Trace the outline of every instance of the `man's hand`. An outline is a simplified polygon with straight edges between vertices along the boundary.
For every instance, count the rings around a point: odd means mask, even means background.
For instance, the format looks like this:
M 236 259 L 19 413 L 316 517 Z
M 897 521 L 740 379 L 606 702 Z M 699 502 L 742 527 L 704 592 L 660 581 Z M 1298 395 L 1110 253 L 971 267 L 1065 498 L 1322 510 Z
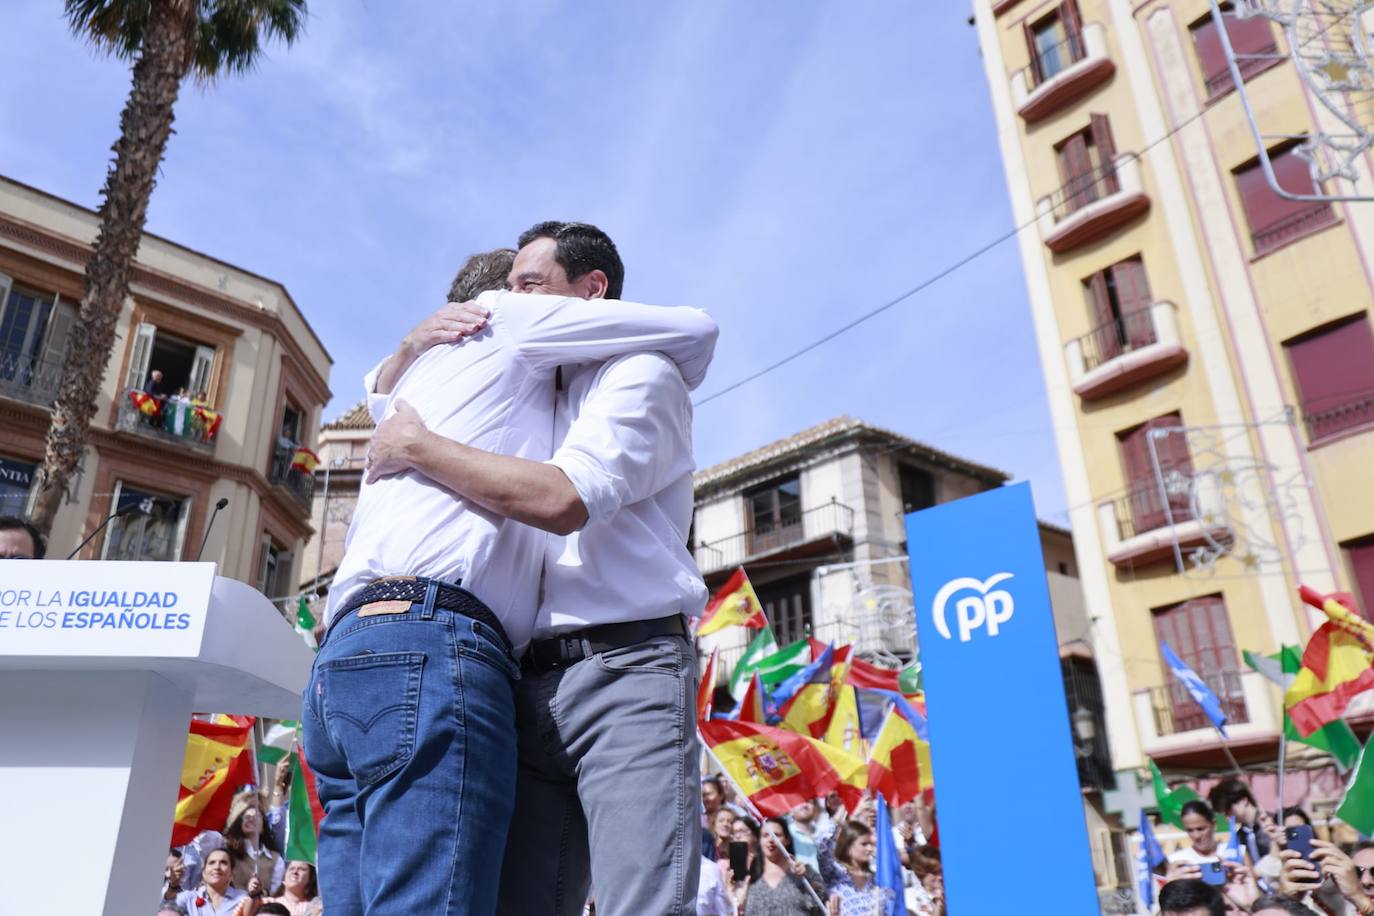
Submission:
M 1329 875 L 1335 882 L 1341 894 L 1359 910 L 1368 906 L 1369 898 L 1363 889 L 1353 860 L 1332 843 L 1314 839 L 1312 843 L 1314 848 L 1312 859 L 1319 864 L 1324 875 Z
M 398 400 L 395 405 L 395 412 L 380 424 L 373 433 L 366 461 L 367 467 L 367 483 L 371 483 L 382 477 L 403 472 L 413 467 L 413 451 L 429 433 L 417 411 L 404 400 Z
M 1223 893 L 1241 909 L 1247 912 L 1260 895 L 1259 888 L 1250 869 L 1243 865 L 1232 862 L 1226 862 L 1224 866 L 1228 877 L 1228 882 Z
M 383 364 L 376 380 L 376 394 L 389 394 L 400 377 L 421 354 L 436 345 L 456 342 L 480 332 L 491 316 L 489 311 L 476 305 L 475 300 L 461 303 L 448 303 L 423 321 L 403 337 L 397 349 Z
M 249 897 L 256 898 L 262 896 L 264 892 L 262 882 L 255 873 L 250 879 L 245 889 Z
M 1166 881 L 1183 880 L 1201 880 L 1201 869 L 1200 865 L 1181 862 L 1170 862 L 1167 867 L 1165 876 Z
M 1257 818 L 1261 828 L 1269 838 L 1276 852 L 1284 848 L 1286 844 L 1286 838 L 1283 830 L 1266 811 L 1261 810 Z
M 1286 896 L 1299 897 L 1318 888 L 1322 880 L 1321 874 L 1316 867 L 1302 858 L 1301 854 L 1293 850 L 1284 850 L 1278 854 L 1282 862 L 1282 867 L 1279 878 L 1279 894 Z
M 871 830 L 876 829 L 876 804 L 870 796 L 862 800 L 851 816 L 852 820 L 858 821 L 864 824 Z

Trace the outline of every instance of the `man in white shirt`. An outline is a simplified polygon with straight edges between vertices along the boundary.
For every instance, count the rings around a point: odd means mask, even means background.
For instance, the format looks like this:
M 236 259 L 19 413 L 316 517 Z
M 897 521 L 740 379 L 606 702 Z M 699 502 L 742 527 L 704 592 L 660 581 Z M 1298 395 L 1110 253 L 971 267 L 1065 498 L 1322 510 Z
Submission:
M 513 686 L 519 674 L 515 659 L 528 643 L 537 605 L 544 533 L 509 518 L 499 518 L 417 471 L 399 466 L 379 447 L 369 455 L 370 475 L 361 489 L 326 613 L 326 633 L 306 691 L 302 741 L 325 809 L 319 843 L 321 893 L 332 911 L 354 914 L 492 914 L 496 904 L 502 845 L 514 806 L 516 753 Z M 366 379 L 369 406 L 382 432 L 411 417 L 449 439 L 536 464 L 550 456 L 556 369 L 642 351 L 665 353 L 689 380 L 701 381 L 715 345 L 716 325 L 700 311 L 489 291 L 477 297 L 477 308 L 449 305 L 424 322 Z M 492 256 L 474 268 L 490 288 L 494 269 L 508 264 Z M 523 489 L 518 475 L 505 485 Z
M 556 534 L 545 544 L 543 596 L 515 695 L 520 759 L 515 815 L 506 847 L 499 911 L 504 916 L 574 916 L 594 886 L 598 915 L 693 914 L 701 859 L 699 763 L 692 708 L 697 670 L 686 619 L 700 614 L 708 594 L 686 545 L 692 510 L 691 402 L 686 391 L 694 385 L 660 355 L 640 353 L 593 366 L 565 367 L 556 414 L 556 452 L 546 463 L 484 453 L 403 417 L 376 430 L 372 445 L 500 517 L 517 518 Z M 518 292 L 617 298 L 624 270 L 612 241 L 597 228 L 578 223 L 543 223 L 523 234 L 508 286 Z M 606 284 L 584 282 L 588 276 L 607 278 Z

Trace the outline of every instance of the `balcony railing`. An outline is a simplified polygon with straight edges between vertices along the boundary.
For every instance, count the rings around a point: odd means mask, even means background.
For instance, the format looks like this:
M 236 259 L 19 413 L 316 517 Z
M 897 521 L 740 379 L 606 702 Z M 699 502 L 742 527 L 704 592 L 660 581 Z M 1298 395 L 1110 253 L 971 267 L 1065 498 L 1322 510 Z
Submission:
M 36 357 L 0 349 L 0 397 L 6 397 L 45 407 L 49 406 L 55 400 L 61 379 L 62 361 L 57 359 Z
M 279 446 L 274 451 L 269 474 L 269 482 L 274 485 L 282 486 L 289 491 L 302 508 L 308 512 L 311 508 L 315 484 L 315 476 L 292 466 L 296 452 L 296 447 Z
M 1056 253 L 1061 253 L 1102 237 L 1147 210 L 1151 202 L 1142 189 L 1139 162 L 1133 154 L 1125 154 L 1082 175 L 1073 178 L 1057 191 L 1039 200 L 1037 211 L 1042 222 L 1042 233 L 1046 246 Z
M 1079 98 L 1112 75 L 1115 67 L 1108 55 L 1106 31 L 1100 23 L 1088 23 L 1081 31 L 1050 47 L 1039 50 L 1030 64 L 1014 72 L 1011 77 L 1013 98 L 1019 113 L 1028 123 L 1040 120 Z
M 1085 399 L 1103 397 L 1144 379 L 1158 375 L 1187 360 L 1187 353 L 1181 343 L 1175 305 L 1166 301 L 1158 301 L 1146 308 L 1127 313 L 1067 343 L 1065 349 L 1072 384 L 1075 392 Z
M 1168 494 L 1167 506 L 1158 486 L 1153 482 L 1133 488 L 1127 495 L 1117 500 L 1116 518 L 1119 536 L 1123 541 L 1144 533 L 1155 530 L 1171 523 L 1176 525 L 1194 519 L 1194 513 L 1187 492 Z
M 1191 476 L 1165 470 L 1167 483 L 1164 495 L 1154 480 L 1137 484 L 1124 496 L 1102 502 L 1098 507 L 1107 559 L 1115 565 L 1151 563 L 1172 555 L 1176 548 L 1183 550 L 1209 542 L 1224 547 L 1231 534 L 1223 518 L 1221 492 L 1213 475 Z
M 209 454 L 214 451 L 214 440 L 218 425 L 218 412 L 198 407 L 174 398 L 147 395 L 138 389 L 128 389 L 120 401 L 116 428 L 144 437 Z
M 1261 255 L 1278 248 L 1290 241 L 1336 221 L 1335 213 L 1329 202 L 1317 201 L 1302 209 L 1252 232 L 1252 241 L 1256 256 Z
M 698 544 L 695 551 L 695 556 L 700 572 L 705 573 L 740 565 L 756 557 L 782 551 L 786 549 L 832 536 L 852 536 L 854 509 L 833 499 L 832 501 L 783 519 L 777 524 L 761 525 L 732 536 Z
M 1368 426 L 1374 423 L 1374 390 L 1354 395 L 1348 400 L 1316 409 L 1311 405 L 1304 405 L 1303 418 L 1310 443 L 1316 443 L 1335 436 L 1348 430 Z
M 1175 681 L 1163 686 L 1149 688 L 1156 735 L 1164 736 L 1211 727 L 1211 722 L 1183 684 Z M 1200 676 L 1209 689 L 1217 696 L 1230 724 L 1244 724 L 1250 721 L 1242 683 L 1242 674 L 1237 671 L 1223 671 Z
M 1283 60 L 1276 41 L 1264 47 L 1242 54 L 1236 54 L 1237 63 L 1243 81 L 1248 81 L 1253 76 L 1273 66 Z M 1206 93 L 1209 101 L 1215 100 L 1235 89 L 1229 67 L 1224 66 L 1217 71 L 1206 76 L 1204 83 Z

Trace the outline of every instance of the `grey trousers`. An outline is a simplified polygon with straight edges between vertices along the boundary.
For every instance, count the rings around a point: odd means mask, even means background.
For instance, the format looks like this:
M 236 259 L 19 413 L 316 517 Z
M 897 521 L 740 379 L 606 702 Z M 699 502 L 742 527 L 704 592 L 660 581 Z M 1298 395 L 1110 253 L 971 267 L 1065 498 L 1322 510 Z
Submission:
M 515 689 L 519 757 L 515 809 L 506 845 L 498 907 L 498 916 L 577 916 L 593 887 L 599 916 L 694 916 L 701 854 L 699 752 L 694 720 L 695 658 L 686 636 L 665 636 L 591 656 L 568 668 L 540 674 L 525 671 Z

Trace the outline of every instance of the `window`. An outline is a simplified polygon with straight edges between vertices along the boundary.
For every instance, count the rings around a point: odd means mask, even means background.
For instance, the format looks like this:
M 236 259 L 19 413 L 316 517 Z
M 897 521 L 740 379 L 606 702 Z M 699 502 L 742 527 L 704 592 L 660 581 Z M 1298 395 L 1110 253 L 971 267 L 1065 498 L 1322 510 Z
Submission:
M 26 516 L 28 503 L 34 475 L 37 468 L 36 463 L 15 459 L 0 457 L 0 515 Z
M 800 575 L 756 588 L 760 603 L 780 646 L 808 636 L 812 624 L 810 575 Z
M 1082 59 L 1084 55 L 1081 19 L 1074 0 L 1067 0 L 1048 15 L 1032 23 L 1024 24 L 1031 60 L 1032 85 L 1037 85 L 1054 76 L 1072 64 Z
M 1176 429 L 1182 425 L 1180 413 L 1175 412 L 1156 418 L 1117 435 L 1128 485 L 1130 536 L 1157 529 L 1169 523 L 1170 517 L 1175 524 L 1193 517 L 1189 495 L 1192 474 L 1191 461 L 1185 437 L 1180 433 L 1152 437 L 1168 503 L 1164 502 L 1150 442 L 1154 431 Z
M 1374 620 L 1374 537 L 1369 537 L 1342 545 L 1347 557 L 1353 575 L 1355 598 L 1366 619 Z
M 1367 317 L 1362 314 L 1286 343 L 1286 347 L 1310 442 L 1317 442 L 1345 431 L 1374 423 L 1374 337 Z
M 1092 368 L 1124 353 L 1157 342 L 1150 307 L 1153 302 L 1141 257 L 1137 256 L 1117 263 L 1087 278 L 1084 283 L 1094 329 L 1085 341 L 1084 353 L 1087 368 Z
M 155 325 L 145 322 L 139 324 L 135 330 L 132 351 L 124 388 L 143 390 L 155 395 L 173 395 L 184 390 L 187 395 L 200 398 L 213 405 L 216 393 L 213 370 L 216 349 L 181 339 L 158 330 Z
M 180 560 L 186 524 L 191 502 L 189 498 L 165 495 L 129 486 L 120 481 L 115 485 L 114 512 L 135 506 L 130 513 L 115 519 L 110 523 L 104 544 L 102 559 L 121 560 Z
M 270 599 L 285 599 L 293 590 L 291 580 L 293 557 L 290 551 L 278 546 L 269 535 L 264 533 L 261 542 L 257 585 L 259 590 Z
M 801 518 L 800 480 L 796 475 L 769 484 L 745 495 L 750 524 L 749 541 L 749 551 L 751 555 L 779 547 L 794 540 L 800 534 Z
M 1071 213 L 1100 198 L 1120 190 L 1114 166 L 1116 150 L 1106 115 L 1094 114 L 1090 116 L 1090 126 L 1060 142 L 1056 149 L 1062 184 L 1063 214 Z
M 1264 254 L 1335 221 L 1334 210 L 1328 201 L 1290 200 L 1279 196 L 1270 185 L 1260 162 L 1257 160 L 1235 171 L 1238 191 L 1251 233 L 1255 256 Z M 1297 155 L 1293 147 L 1268 152 L 1278 186 L 1291 194 L 1312 195 L 1320 192 L 1312 179 L 1309 163 Z
M 0 389 L 13 394 L 24 394 L 24 388 L 45 399 L 55 394 L 70 330 L 75 314 L 75 305 L 60 300 L 55 294 L 47 294 L 15 286 L 9 277 L 0 274 Z
M 898 466 L 900 495 L 904 514 L 935 506 L 935 482 L 934 475 L 927 471 L 904 464 Z
M 1277 47 L 1272 27 L 1264 16 L 1239 17 L 1232 11 L 1232 4 L 1224 2 L 1221 6 L 1227 35 L 1237 58 L 1237 62 L 1242 78 L 1246 80 L 1278 62 Z M 1204 80 L 1205 92 L 1209 99 L 1216 99 L 1235 89 L 1219 34 L 1212 16 L 1208 14 L 1194 23 L 1190 29 Z M 1267 60 L 1263 55 L 1275 55 Z
M 1241 722 L 1248 721 L 1239 675 L 1236 651 L 1225 604 L 1220 594 L 1194 599 L 1152 611 L 1156 641 L 1167 642 L 1183 662 L 1197 674 L 1217 696 L 1230 721 Z M 1209 721 L 1187 690 L 1161 661 L 1172 727 L 1161 733 L 1175 733 L 1209 726 Z

